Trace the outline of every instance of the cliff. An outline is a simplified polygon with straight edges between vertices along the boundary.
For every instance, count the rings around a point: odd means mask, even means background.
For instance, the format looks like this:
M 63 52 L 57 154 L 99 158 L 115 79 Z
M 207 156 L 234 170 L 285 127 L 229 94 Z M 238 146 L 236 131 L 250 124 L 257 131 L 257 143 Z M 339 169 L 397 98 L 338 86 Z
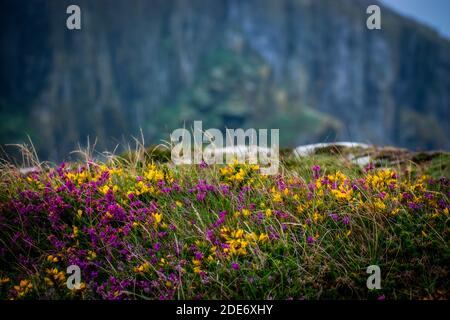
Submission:
M 29 133 L 44 158 L 59 159 L 88 137 L 98 137 L 99 148 L 110 148 L 142 130 L 148 142 L 158 143 L 174 129 L 195 120 L 203 120 L 203 127 L 279 127 L 282 145 L 293 146 L 302 143 L 342 139 L 381 144 L 390 144 L 417 149 L 450 148 L 450 44 L 434 31 L 382 7 L 382 30 L 366 30 L 366 7 L 375 1 L 328 0 L 318 1 L 305 0 L 141 1 L 7 1 L 0 3 L 1 20 L 0 55 L 0 108 L 1 118 L 0 143 L 20 142 Z M 66 6 L 77 3 L 82 9 L 82 31 L 71 31 L 65 28 Z

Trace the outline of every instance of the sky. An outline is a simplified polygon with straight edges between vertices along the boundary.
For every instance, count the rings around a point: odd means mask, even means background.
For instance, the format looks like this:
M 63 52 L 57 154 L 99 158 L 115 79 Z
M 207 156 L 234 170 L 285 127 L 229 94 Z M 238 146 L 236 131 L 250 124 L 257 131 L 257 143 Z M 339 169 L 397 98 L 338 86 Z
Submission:
M 427 24 L 437 30 L 440 34 L 445 36 L 448 39 L 450 39 L 450 0 L 381 0 L 382 3 L 393 8 L 398 12 L 404 15 L 411 17 L 420 22 Z

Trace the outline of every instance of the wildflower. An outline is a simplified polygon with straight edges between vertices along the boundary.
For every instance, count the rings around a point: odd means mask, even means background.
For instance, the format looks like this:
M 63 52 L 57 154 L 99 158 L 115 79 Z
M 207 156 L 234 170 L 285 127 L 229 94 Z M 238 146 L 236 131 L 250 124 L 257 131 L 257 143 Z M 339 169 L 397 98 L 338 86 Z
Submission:
M 376 200 L 374 204 L 376 209 L 381 210 L 387 209 L 386 208 L 386 207 L 385 203 L 379 200 Z
M 57 257 L 52 255 L 50 255 L 47 257 L 47 261 L 50 262 L 57 263 L 59 261 Z
M 94 251 L 90 250 L 89 249 L 87 259 L 91 261 L 95 259 L 97 256 L 97 255 Z
M 203 259 L 203 255 L 204 256 L 202 252 L 198 251 L 196 253 L 195 251 L 194 257 L 195 255 L 195 259 L 199 261 Z
M 239 239 L 237 238 L 241 238 L 244 232 L 242 229 L 238 229 L 234 234 L 234 238 Z
M 374 169 L 375 167 L 375 165 L 371 162 L 369 162 L 364 168 L 364 172 L 366 172 L 366 173 Z
M 234 270 L 238 270 L 239 268 L 239 264 L 236 262 L 232 262 L 231 264 L 231 268 Z
M 73 238 L 77 238 L 78 236 L 79 230 L 77 226 L 73 226 Z
M 162 220 L 162 214 L 156 213 L 154 213 L 153 216 L 155 225 L 159 224 Z
M 337 221 L 339 220 L 339 216 L 338 215 L 334 213 L 330 213 L 329 215 L 330 217 L 333 221 Z
M 307 243 L 309 244 L 313 244 L 315 241 L 314 237 L 310 236 L 308 236 L 307 239 Z
M 280 193 L 279 192 L 275 192 L 273 196 L 273 201 L 277 203 L 283 202 L 282 201 L 282 197 Z
M 7 278 L 0 278 L 0 284 L 4 284 L 10 282 L 10 278 L 6 277 Z
M 416 210 L 420 209 L 421 205 L 413 202 L 408 202 L 408 205 L 411 209 Z
M 350 218 L 347 216 L 342 219 L 342 220 L 344 224 L 345 225 L 349 225 L 350 221 Z
M 138 265 L 138 266 L 134 268 L 134 272 L 140 274 L 142 274 L 148 272 L 150 269 L 150 264 L 147 262 L 142 263 L 144 264 Z
M 315 165 L 312 167 L 313 175 L 314 179 L 318 179 L 320 176 L 320 171 L 321 167 L 319 165 Z
M 262 233 L 259 235 L 259 239 L 257 239 L 261 242 L 267 242 L 269 238 L 269 237 L 266 233 Z
M 46 275 L 47 275 L 44 279 L 47 285 L 51 286 L 58 285 L 58 284 L 61 285 L 65 282 L 66 278 L 65 277 L 65 273 L 62 271 L 60 271 L 56 268 L 49 268 L 47 269 L 46 270 Z
M 19 284 L 19 285 L 14 286 L 13 288 L 15 291 L 18 299 L 22 298 L 28 294 L 33 289 L 33 285 L 30 280 L 21 280 Z

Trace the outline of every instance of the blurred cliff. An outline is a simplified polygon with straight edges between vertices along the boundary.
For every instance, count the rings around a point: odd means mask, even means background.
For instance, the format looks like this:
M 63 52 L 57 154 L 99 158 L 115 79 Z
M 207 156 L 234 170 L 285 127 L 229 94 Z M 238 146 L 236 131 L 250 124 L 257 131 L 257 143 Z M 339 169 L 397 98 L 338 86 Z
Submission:
M 380 144 L 390 144 L 417 149 L 450 148 L 450 43 L 432 30 L 400 16 L 382 6 L 382 30 L 366 30 L 366 8 L 377 1 L 355 0 L 217 0 L 170 1 L 166 0 L 80 1 L 39 0 L 29 1 L 6 0 L 0 3 L 0 144 L 20 142 L 29 134 L 43 159 L 60 159 L 89 137 L 98 137 L 99 149 L 111 149 L 117 143 L 138 135 L 141 127 L 148 143 L 158 143 L 174 129 L 184 125 L 188 127 L 193 120 L 203 120 L 203 127 L 280 128 L 281 145 L 294 146 L 303 143 L 343 139 Z M 82 31 L 66 30 L 66 6 L 78 3 L 82 12 Z

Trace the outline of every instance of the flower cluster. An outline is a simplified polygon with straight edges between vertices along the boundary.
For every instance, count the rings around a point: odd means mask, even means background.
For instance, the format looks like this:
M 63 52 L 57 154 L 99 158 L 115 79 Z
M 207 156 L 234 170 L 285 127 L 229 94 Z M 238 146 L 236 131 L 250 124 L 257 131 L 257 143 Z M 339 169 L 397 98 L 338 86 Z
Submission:
M 312 297 L 328 288 L 339 288 L 346 283 L 357 297 L 367 296 L 364 285 L 357 289 L 355 284 L 364 280 L 364 267 L 374 263 L 403 269 L 417 264 L 426 252 L 437 253 L 429 258 L 438 274 L 436 279 L 446 279 L 449 235 L 448 229 L 450 185 L 448 178 L 435 179 L 426 175 L 401 175 L 389 168 L 369 168 L 352 176 L 339 170 L 330 172 L 316 164 L 310 170 L 310 177 L 300 175 L 294 170 L 275 177 L 260 175 L 258 166 L 234 163 L 219 168 L 205 165 L 190 168 L 188 172 L 162 164 L 150 164 L 131 168 L 124 165 L 103 165 L 92 161 L 81 165 L 63 163 L 58 167 L 21 176 L 12 171 L 14 179 L 3 177 L 0 186 L 0 231 L 2 241 L 0 245 L 0 293 L 4 299 L 46 298 L 136 299 L 142 297 L 158 299 L 197 298 L 292 298 Z M 66 267 L 74 264 L 80 268 L 82 283 L 76 293 L 66 288 Z M 396 286 L 384 292 L 386 297 L 403 285 L 404 277 L 390 279 Z M 448 287 L 444 280 L 435 287 Z

